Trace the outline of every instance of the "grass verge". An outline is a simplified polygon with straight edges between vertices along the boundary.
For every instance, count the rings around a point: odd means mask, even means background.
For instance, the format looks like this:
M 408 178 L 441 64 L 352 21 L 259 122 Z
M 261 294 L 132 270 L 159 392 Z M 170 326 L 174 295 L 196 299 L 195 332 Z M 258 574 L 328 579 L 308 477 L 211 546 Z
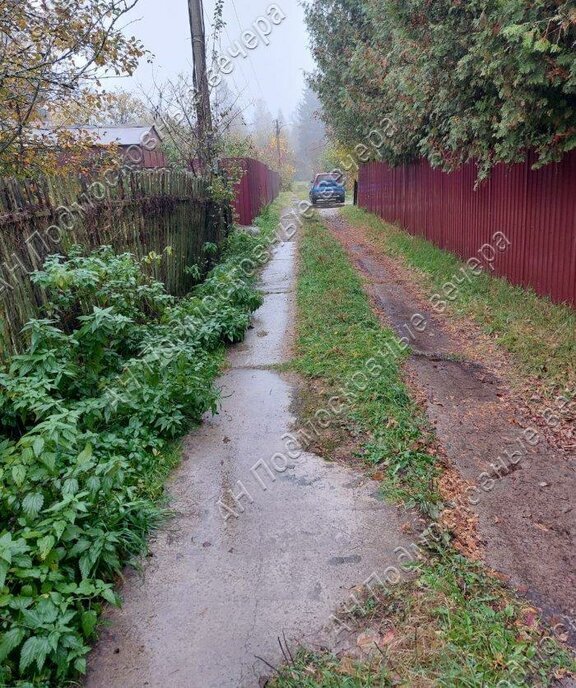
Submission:
M 531 290 L 512 285 L 507 280 L 484 273 L 470 281 L 464 280 L 458 289 L 457 298 L 448 305 L 452 311 L 472 318 L 505 349 L 510 352 L 522 372 L 540 379 L 549 393 L 576 390 L 576 314 L 571 307 L 553 304 L 549 299 L 540 297 Z M 453 254 L 438 248 L 425 239 L 410 234 L 357 207 L 347 206 L 342 212 L 348 223 L 367 228 L 369 238 L 376 247 L 393 257 L 401 257 L 410 267 L 415 269 L 419 282 L 430 295 L 442 294 L 445 284 L 452 282 L 464 264 Z
M 272 685 L 276 688 L 352 688 L 400 686 L 404 688 L 512 688 L 548 686 L 567 675 L 570 659 L 539 626 L 534 611 L 511 600 L 496 582 L 490 579 L 474 564 L 444 556 L 421 566 L 419 577 L 414 581 L 399 584 L 386 592 L 367 599 L 346 622 L 353 630 L 353 639 L 364 651 L 362 659 L 347 653 L 337 657 L 329 653 L 301 652 Z
M 271 682 L 275 688 L 348 688 L 398 686 L 414 688 L 432 687 L 547 686 L 573 666 L 570 656 L 541 627 L 534 610 L 514 599 L 508 590 L 476 564 L 459 555 L 441 538 L 436 538 L 427 551 L 427 556 L 411 562 L 416 578 L 384 588 L 377 594 L 367 596 L 364 603 L 348 614 L 347 622 L 361 645 L 370 637 L 375 641 L 362 656 L 302 653 Z M 428 428 L 402 382 L 402 357 L 389 352 L 396 349 L 394 332 L 381 327 L 371 309 L 360 280 L 341 247 L 317 217 L 305 223 L 301 237 L 301 267 L 298 283 L 298 337 L 294 368 L 314 384 L 322 386 L 324 398 L 331 397 L 331 406 L 363 433 L 366 439 L 361 454 L 364 461 L 383 470 L 383 490 L 435 518 L 442 507 L 435 482 L 440 470 L 429 449 Z
M 356 612 L 356 619 L 348 619 L 347 624 L 353 628 L 353 641 L 365 650 L 362 658 L 346 653 L 337 657 L 329 653 L 301 652 L 272 684 L 276 688 L 385 688 L 395 686 L 406 688 L 512 688 L 548 686 L 567 675 L 570 658 L 558 650 L 557 644 L 539 626 L 533 610 L 519 605 L 507 596 L 495 581 L 490 580 L 479 568 L 463 560 L 453 560 L 445 557 L 422 566 L 417 580 L 397 585 L 386 593 L 371 597 Z
M 401 364 L 405 356 L 398 348 L 396 336 L 392 330 L 383 328 L 369 306 L 359 278 L 344 252 L 317 218 L 305 223 L 301 244 L 301 269 L 297 291 L 298 316 L 297 358 L 294 363 L 295 370 L 309 378 L 321 380 L 338 397 L 330 404 L 357 425 L 371 438 L 362 451 L 363 460 L 387 472 L 387 493 L 432 516 L 436 516 L 439 498 L 434 485 L 436 459 L 426 450 L 430 439 L 427 425 L 403 384 Z

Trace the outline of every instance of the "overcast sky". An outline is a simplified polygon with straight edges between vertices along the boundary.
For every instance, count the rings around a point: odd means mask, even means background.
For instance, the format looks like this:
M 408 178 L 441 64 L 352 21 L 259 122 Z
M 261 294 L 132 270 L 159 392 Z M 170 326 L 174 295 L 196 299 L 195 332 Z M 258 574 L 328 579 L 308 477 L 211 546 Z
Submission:
M 313 70 L 313 61 L 309 50 L 303 10 L 298 0 L 281 0 L 277 3 L 260 0 L 224 0 L 224 17 L 227 24 L 222 36 L 222 52 L 227 53 L 229 47 L 241 38 L 243 31 L 250 30 L 259 17 L 266 17 L 270 4 L 276 4 L 287 18 L 278 25 L 274 25 L 268 38 L 270 45 L 265 45 L 262 39 L 258 37 L 258 46 L 247 51 L 249 58 L 238 57 L 233 60 L 233 71 L 227 78 L 230 87 L 241 94 L 246 108 L 257 98 L 265 100 L 273 116 L 281 109 L 286 119 L 290 119 L 300 99 L 304 86 L 304 72 Z M 191 68 L 191 50 L 187 0 L 140 0 L 129 18 L 133 23 L 125 30 L 139 38 L 154 55 L 152 64 L 142 63 L 134 77 L 111 82 L 127 90 L 152 89 L 154 81 L 161 82 Z M 210 33 L 215 0 L 204 0 L 207 33 Z

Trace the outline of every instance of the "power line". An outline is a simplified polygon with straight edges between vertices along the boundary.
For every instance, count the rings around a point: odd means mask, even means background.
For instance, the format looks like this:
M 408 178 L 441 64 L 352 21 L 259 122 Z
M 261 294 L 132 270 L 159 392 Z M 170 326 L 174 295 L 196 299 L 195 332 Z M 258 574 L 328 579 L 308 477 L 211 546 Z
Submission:
M 249 82 L 249 81 L 240 62 L 238 62 L 238 65 L 243 78 L 247 87 Z M 242 90 L 239 88 L 237 83 L 234 77 L 234 69 L 230 75 L 225 75 L 226 77 L 230 76 L 238 93 Z M 227 28 L 225 26 L 225 32 L 227 37 L 230 44 L 232 44 L 231 38 Z
M 248 54 L 248 59 L 258 87 L 262 97 L 264 98 L 264 93 L 262 88 L 255 68 L 253 63 L 249 51 Z M 235 14 L 239 29 L 242 35 L 242 26 L 236 6 L 234 0 L 231 0 L 233 9 Z

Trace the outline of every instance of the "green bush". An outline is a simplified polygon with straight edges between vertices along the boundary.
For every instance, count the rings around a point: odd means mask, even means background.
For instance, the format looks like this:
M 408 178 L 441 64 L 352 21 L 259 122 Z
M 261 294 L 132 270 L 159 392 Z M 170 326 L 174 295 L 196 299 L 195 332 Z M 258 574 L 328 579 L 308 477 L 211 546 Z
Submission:
M 76 248 L 68 258 L 52 256 L 32 279 L 49 297 L 45 318 L 32 321 L 25 327 L 29 342 L 25 352 L 12 358 L 0 371 L 0 685 L 23 687 L 61 685 L 86 669 L 86 655 L 104 603 L 119 603 L 111 583 L 124 566 L 144 551 L 147 537 L 165 515 L 157 498 L 163 493 L 158 477 L 166 477 L 170 440 L 182 434 L 208 410 L 217 411 L 218 393 L 213 383 L 221 366 L 223 344 L 241 340 L 250 321 L 250 313 L 262 303 L 252 277 L 242 272 L 241 263 L 258 246 L 258 238 L 234 234 L 226 242 L 221 262 L 189 297 L 179 300 L 167 294 L 163 285 L 149 278 L 131 254 L 116 255 L 108 246 L 86 256 Z

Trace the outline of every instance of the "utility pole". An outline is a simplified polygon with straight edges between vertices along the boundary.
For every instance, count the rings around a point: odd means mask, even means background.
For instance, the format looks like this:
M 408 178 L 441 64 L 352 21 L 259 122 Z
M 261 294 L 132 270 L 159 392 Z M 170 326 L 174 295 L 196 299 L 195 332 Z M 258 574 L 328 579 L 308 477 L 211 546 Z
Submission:
M 207 72 L 206 45 L 203 5 L 202 0 L 188 0 L 192 44 L 193 64 L 194 68 L 193 75 L 193 81 L 195 92 L 198 140 L 198 152 L 203 174 L 211 169 L 213 161 L 212 140 L 212 118 L 210 102 L 210 95 Z
M 281 151 L 280 136 L 281 128 L 280 124 L 279 119 L 275 119 L 276 141 L 278 161 L 278 169 L 280 172 L 281 166 Z

